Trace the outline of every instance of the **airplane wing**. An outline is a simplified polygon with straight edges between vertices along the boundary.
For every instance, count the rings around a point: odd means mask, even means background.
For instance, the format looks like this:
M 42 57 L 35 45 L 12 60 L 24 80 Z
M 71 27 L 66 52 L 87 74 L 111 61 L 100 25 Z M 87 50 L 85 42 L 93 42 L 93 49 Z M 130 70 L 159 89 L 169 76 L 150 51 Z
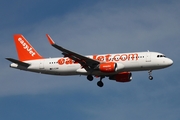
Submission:
M 56 44 L 55 43 L 52 39 L 47 33 L 46 35 L 50 44 L 57 49 L 61 51 L 63 52 L 61 53 L 65 56 L 63 57 L 68 57 L 75 61 L 75 62 L 79 62 L 77 63 L 81 64 L 82 68 L 85 68 L 87 70 L 94 69 L 100 62 L 96 60 L 94 60 L 85 56 L 79 54 L 71 51 L 60 46 Z

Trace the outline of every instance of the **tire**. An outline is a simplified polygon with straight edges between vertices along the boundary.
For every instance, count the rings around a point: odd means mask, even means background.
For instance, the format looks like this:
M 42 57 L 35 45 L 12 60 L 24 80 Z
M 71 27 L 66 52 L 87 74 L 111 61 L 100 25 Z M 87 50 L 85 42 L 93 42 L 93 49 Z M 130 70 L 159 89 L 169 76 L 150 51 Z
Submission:
M 87 78 L 90 82 L 91 81 L 93 80 L 93 76 L 92 75 L 88 75 Z
M 148 77 L 150 78 L 148 79 L 153 80 L 153 77 L 151 76 Z
M 98 81 L 97 84 L 99 87 L 103 87 L 104 85 L 105 84 L 101 81 Z

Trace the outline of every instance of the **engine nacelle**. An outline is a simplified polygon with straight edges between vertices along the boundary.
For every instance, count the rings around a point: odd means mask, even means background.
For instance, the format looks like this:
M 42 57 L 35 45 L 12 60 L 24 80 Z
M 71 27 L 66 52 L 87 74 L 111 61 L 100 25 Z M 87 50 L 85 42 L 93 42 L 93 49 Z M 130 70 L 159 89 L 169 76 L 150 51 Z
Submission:
M 130 82 L 132 79 L 132 73 L 130 72 L 121 72 L 121 73 L 114 75 L 110 76 L 109 79 L 112 80 L 116 80 L 116 82 Z
M 110 63 L 100 63 L 99 66 L 99 70 L 102 72 L 115 72 L 116 70 L 117 64 L 112 62 L 108 62 Z
M 120 63 L 110 62 L 106 62 L 108 63 L 100 63 L 99 66 L 99 70 L 102 72 L 107 72 L 108 73 L 115 72 L 124 68 L 124 65 Z

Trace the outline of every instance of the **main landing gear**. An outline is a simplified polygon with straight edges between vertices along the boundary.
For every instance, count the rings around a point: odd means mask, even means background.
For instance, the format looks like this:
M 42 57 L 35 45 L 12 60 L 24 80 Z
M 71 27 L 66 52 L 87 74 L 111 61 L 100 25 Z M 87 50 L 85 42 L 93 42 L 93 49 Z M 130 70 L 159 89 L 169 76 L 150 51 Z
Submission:
M 99 87 L 103 87 L 104 83 L 102 81 L 103 78 L 105 78 L 105 76 L 101 76 L 100 79 L 101 80 L 97 82 L 97 84 Z
M 149 73 L 149 79 L 152 80 L 153 80 L 152 71 L 151 69 L 148 73 Z
M 91 81 L 93 80 L 93 76 L 92 75 L 88 75 L 87 78 L 90 82 Z
M 99 87 L 103 87 L 104 85 L 104 83 L 102 81 L 103 78 L 105 78 L 105 76 L 100 76 L 100 81 L 97 82 L 97 84 Z M 91 81 L 93 80 L 93 76 L 92 75 L 88 75 L 87 78 L 90 82 Z

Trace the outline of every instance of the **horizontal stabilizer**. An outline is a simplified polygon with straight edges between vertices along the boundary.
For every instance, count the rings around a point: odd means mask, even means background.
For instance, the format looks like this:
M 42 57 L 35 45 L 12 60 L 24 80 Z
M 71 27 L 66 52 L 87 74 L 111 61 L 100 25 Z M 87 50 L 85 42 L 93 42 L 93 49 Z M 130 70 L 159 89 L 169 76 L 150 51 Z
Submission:
M 5 58 L 8 60 L 21 66 L 28 67 L 31 65 L 29 64 L 24 62 L 11 58 Z

